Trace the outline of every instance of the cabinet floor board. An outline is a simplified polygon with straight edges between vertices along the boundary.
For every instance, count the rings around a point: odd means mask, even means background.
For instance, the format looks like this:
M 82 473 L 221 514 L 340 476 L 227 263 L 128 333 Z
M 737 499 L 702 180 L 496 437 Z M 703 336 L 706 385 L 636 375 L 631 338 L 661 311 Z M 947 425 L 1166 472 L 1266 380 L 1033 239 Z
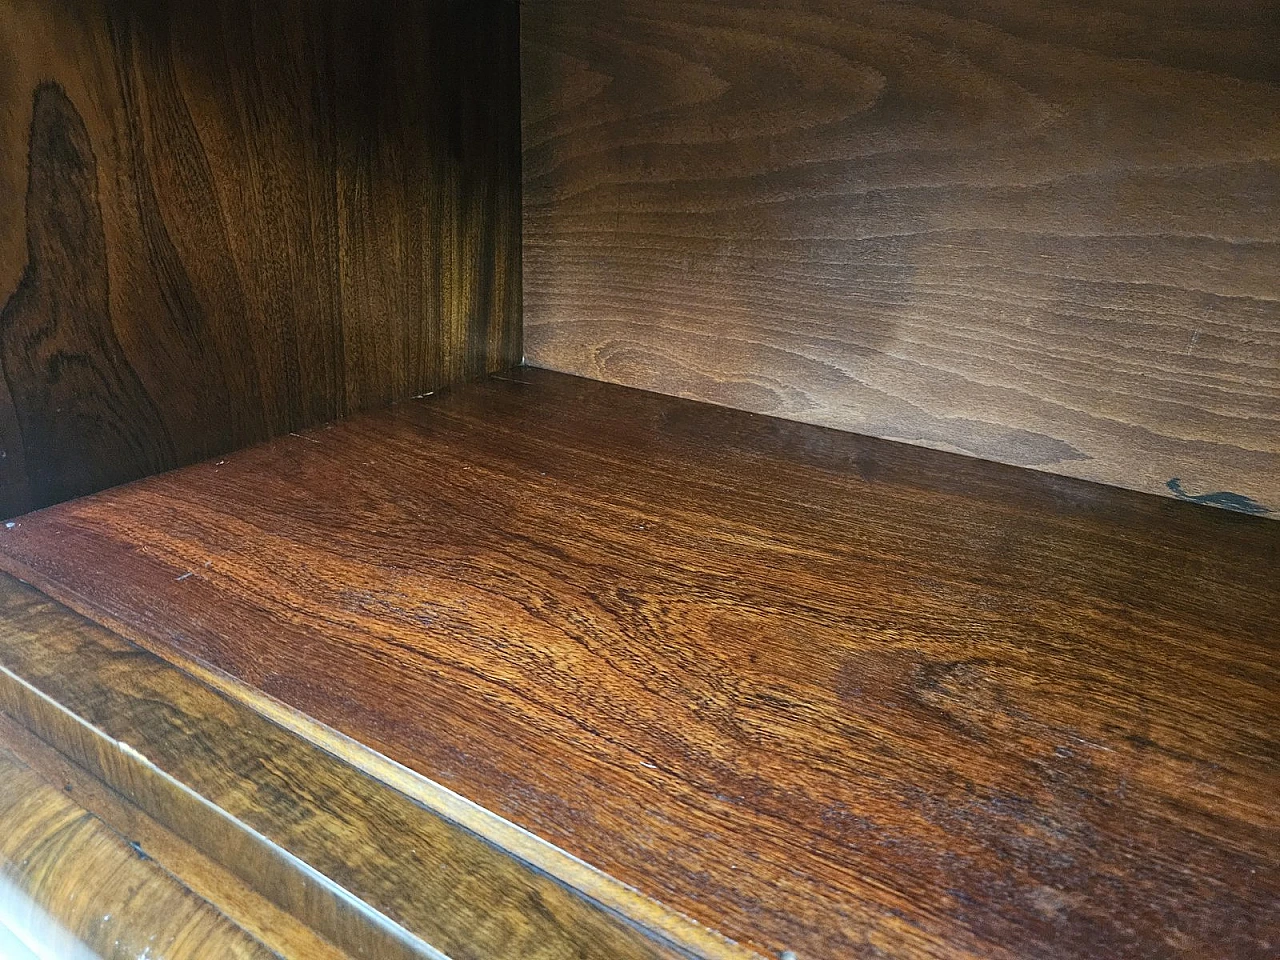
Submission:
M 1280 935 L 1280 523 L 536 370 L 525 370 L 394 407 L 31 514 L 0 531 L 0 567 L 175 663 L 221 677 L 248 702 L 285 704 L 461 795 L 749 948 L 809 960 L 860 956 L 1003 957 L 1275 956 Z

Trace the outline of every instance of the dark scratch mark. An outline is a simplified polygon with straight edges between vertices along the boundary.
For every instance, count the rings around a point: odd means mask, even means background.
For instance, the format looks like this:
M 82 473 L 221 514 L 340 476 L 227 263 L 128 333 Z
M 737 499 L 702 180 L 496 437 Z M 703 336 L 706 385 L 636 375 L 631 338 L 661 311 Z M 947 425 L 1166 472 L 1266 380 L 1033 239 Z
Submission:
M 1225 491 L 1199 495 L 1190 495 L 1183 489 L 1180 478 L 1173 478 L 1165 485 L 1177 498 L 1188 502 L 1217 507 L 1253 515 L 1264 515 L 1272 512 L 1269 508 L 1244 495 Z

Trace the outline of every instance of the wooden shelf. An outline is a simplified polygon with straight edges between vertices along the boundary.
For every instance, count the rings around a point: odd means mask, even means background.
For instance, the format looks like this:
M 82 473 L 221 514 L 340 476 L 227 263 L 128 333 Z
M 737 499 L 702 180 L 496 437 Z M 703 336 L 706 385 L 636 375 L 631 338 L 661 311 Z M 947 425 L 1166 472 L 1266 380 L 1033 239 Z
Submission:
M 536 960 L 674 960 L 688 955 L 537 870 L 526 851 L 540 852 L 534 839 L 511 840 L 492 816 L 473 810 L 465 827 L 437 795 L 409 796 L 342 759 L 356 748 L 316 743 L 285 729 L 251 705 L 219 693 L 174 665 L 61 607 L 30 587 L 0 574 L 0 706 L 17 724 L 0 721 L 0 754 L 16 752 L 81 803 L 144 859 L 152 859 L 283 958 L 302 960 L 415 960 L 517 958 Z M 34 806 L 0 809 L 0 834 L 17 831 L 17 846 L 0 844 L 0 876 L 9 876 L 66 927 L 92 942 L 136 943 L 165 930 L 144 897 L 121 912 L 104 908 L 120 902 L 112 877 L 73 837 L 51 838 L 49 854 L 24 863 L 25 810 L 63 820 L 66 808 L 28 799 Z M 210 944 L 172 942 L 161 954 L 174 960 L 200 960 L 240 955 L 210 930 Z
M 3 569 L 428 803 L 438 784 L 605 872 L 605 878 L 539 846 L 520 855 L 605 907 L 704 954 L 721 949 L 642 896 L 769 955 L 791 950 L 802 960 L 857 956 L 1267 956 L 1280 940 L 1280 819 L 1274 799 L 1280 787 L 1280 523 L 533 370 L 366 415 L 26 516 L 0 534 Z M 449 815 L 469 823 L 461 800 Z

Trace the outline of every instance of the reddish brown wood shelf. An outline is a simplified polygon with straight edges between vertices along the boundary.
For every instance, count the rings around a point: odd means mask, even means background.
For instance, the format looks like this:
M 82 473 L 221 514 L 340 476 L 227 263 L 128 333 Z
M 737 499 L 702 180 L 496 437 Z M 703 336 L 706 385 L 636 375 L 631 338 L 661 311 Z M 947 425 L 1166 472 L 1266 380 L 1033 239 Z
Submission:
M 1273 956 L 1280 942 L 1280 523 L 528 369 L 510 376 L 359 417 L 26 516 L 0 533 L 1 566 L 76 609 L 181 664 L 193 660 L 333 727 L 561 847 L 654 898 L 757 950 L 809 960 L 866 956 Z

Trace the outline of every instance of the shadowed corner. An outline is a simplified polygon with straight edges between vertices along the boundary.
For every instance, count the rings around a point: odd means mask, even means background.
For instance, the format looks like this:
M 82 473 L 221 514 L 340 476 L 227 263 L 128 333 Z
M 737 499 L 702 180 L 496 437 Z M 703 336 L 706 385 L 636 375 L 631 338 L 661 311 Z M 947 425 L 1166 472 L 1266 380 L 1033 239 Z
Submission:
M 1271 509 L 1242 494 L 1224 491 L 1198 495 L 1192 495 L 1186 492 L 1182 485 L 1180 478 L 1171 478 L 1165 486 L 1177 498 L 1187 502 L 1216 507 L 1250 515 L 1264 516 L 1272 513 Z
M 162 470 L 169 462 L 167 439 L 159 414 L 118 341 L 111 322 L 105 233 L 97 189 L 97 164 L 84 120 L 60 85 L 44 81 L 33 93 L 26 205 L 27 263 L 17 288 L 0 307 L 0 363 L 12 400 L 30 479 L 30 502 L 18 507 L 33 509 Z

